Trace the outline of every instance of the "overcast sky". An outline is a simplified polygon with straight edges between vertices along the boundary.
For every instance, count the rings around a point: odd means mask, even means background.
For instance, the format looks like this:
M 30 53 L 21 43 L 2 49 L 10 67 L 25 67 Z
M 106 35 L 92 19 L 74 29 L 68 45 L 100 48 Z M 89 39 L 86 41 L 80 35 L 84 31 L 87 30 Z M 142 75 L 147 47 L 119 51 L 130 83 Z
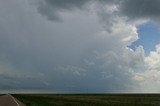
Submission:
M 3 92 L 43 92 L 66 93 L 90 93 L 131 92 L 141 93 L 142 92 L 160 92 L 160 19 L 160 0 L 32 0 L 34 1 L 26 0 L 0 0 L 0 91 Z

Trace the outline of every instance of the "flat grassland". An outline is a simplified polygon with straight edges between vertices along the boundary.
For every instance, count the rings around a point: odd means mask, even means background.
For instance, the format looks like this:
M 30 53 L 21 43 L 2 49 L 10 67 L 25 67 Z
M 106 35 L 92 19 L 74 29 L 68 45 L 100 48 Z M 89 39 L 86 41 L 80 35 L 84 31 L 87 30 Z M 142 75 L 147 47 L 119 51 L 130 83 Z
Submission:
M 19 100 L 24 103 L 28 106 L 160 106 L 160 94 L 16 94 L 12 96 L 16 97 Z

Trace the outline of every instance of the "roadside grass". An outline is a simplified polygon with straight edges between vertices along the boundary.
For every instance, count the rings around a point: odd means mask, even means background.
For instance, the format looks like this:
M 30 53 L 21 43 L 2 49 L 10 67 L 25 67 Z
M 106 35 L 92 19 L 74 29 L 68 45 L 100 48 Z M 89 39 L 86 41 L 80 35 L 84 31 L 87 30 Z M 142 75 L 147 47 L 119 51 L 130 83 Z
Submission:
M 160 95 L 152 94 L 107 94 L 109 95 L 105 94 L 66 94 L 60 95 L 62 94 L 15 94 L 17 95 L 12 95 L 28 106 L 159 106 L 160 104 Z

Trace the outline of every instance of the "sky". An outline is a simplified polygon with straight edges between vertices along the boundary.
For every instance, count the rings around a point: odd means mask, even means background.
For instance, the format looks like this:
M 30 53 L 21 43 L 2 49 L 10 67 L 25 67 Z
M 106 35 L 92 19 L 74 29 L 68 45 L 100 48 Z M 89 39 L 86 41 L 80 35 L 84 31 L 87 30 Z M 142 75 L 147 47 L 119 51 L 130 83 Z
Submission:
M 129 46 L 133 49 L 138 46 L 141 45 L 144 47 L 146 55 L 147 55 L 151 52 L 149 51 L 154 51 L 155 49 L 155 45 L 159 44 L 160 42 L 160 26 L 158 24 L 152 23 L 147 23 L 142 25 L 141 24 L 138 28 L 138 31 L 137 31 L 139 35 L 139 39 L 137 41 L 133 42 L 131 46 Z
M 0 92 L 20 92 L 35 93 L 39 92 L 60 93 L 160 93 L 160 12 L 160 0 L 35 0 L 31 1 L 27 0 L 0 0 Z

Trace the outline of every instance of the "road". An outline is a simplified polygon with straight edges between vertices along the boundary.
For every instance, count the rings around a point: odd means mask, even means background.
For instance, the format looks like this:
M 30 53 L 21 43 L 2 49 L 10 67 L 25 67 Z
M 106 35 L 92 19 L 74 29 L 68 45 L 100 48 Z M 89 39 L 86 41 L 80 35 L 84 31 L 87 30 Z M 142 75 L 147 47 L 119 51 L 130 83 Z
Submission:
M 21 102 L 12 96 L 13 95 L 8 94 L 6 95 L 4 95 L 0 96 L 0 106 L 27 106 Z

